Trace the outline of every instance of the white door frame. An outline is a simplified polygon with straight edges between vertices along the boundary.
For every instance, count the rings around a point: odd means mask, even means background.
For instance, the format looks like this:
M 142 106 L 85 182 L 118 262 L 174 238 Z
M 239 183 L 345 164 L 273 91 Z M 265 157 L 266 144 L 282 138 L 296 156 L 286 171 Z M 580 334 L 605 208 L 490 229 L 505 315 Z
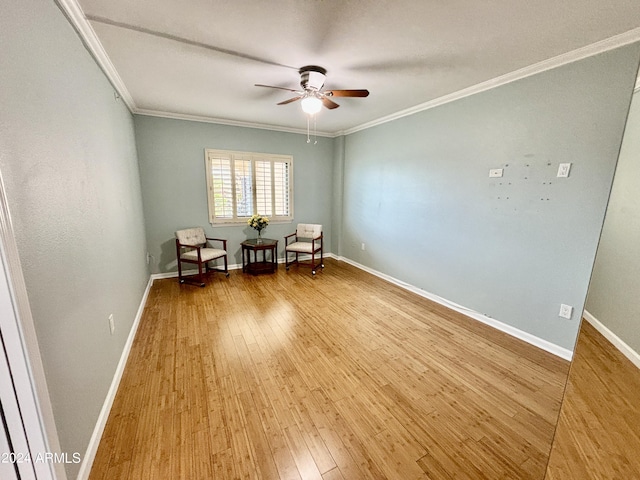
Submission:
M 9 425 L 11 419 L 20 419 L 19 410 L 16 415 L 17 402 L 15 402 L 15 393 L 10 376 L 7 359 L 5 354 L 4 347 L 0 344 L 0 478 L 10 480 L 21 480 L 17 470 L 18 466 L 23 467 L 23 465 L 19 465 L 19 459 L 14 456 L 16 451 L 21 451 L 22 447 L 26 438 L 21 423 L 16 433 Z M 26 473 L 25 478 L 33 478 L 33 471 Z M 0 307 L 0 313 L 4 313 L 2 307 Z
M 63 464 L 45 460 L 50 456 L 38 457 L 39 455 L 61 454 L 50 398 L 46 382 L 25 283 L 12 226 L 5 188 L 0 171 L 0 331 L 6 353 L 6 362 L 9 368 L 19 412 L 5 410 L 6 422 L 15 430 L 21 421 L 27 441 L 34 475 L 23 478 L 34 478 L 38 480 L 67 480 Z M 9 389 L 5 387 L 0 391 L 5 406 L 5 396 L 9 395 Z M 10 429 L 9 433 L 13 442 L 14 433 Z M 45 461 L 36 461 L 39 457 Z M 4 354 L 0 346 L 0 353 Z

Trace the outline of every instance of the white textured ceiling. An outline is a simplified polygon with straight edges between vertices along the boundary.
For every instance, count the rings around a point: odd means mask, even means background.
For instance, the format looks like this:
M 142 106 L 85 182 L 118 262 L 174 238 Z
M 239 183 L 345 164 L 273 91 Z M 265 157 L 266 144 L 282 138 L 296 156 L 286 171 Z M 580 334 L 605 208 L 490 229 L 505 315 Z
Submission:
M 342 107 L 317 114 L 318 130 L 331 133 L 348 130 L 429 101 L 626 32 L 626 39 L 640 39 L 640 0 L 530 0 L 521 3 L 510 0 L 368 0 L 239 0 L 233 1 L 195 0 L 178 2 L 174 0 L 79 0 L 81 23 L 87 19 L 126 89 L 135 112 L 153 112 L 170 116 L 193 116 L 303 130 L 307 126 L 298 102 L 278 107 L 276 103 L 291 97 L 287 92 L 256 87 L 255 83 L 298 88 L 298 67 L 311 64 L 323 66 L 327 71 L 326 89 L 370 89 L 369 98 L 335 98 Z M 72 0 L 60 0 L 60 4 L 79 6 Z

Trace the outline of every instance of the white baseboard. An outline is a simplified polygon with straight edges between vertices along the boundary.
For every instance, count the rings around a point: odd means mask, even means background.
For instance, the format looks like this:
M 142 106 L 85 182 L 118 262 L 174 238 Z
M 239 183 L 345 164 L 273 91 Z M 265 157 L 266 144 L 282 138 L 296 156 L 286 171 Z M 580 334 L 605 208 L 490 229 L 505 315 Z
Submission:
M 345 257 L 337 257 L 330 255 L 341 261 L 343 261 L 407 290 L 444 306 L 501 331 L 566 360 L 570 361 L 573 355 L 572 351 L 540 338 L 497 320 L 486 316 L 473 310 L 457 304 L 441 297 L 385 274 L 358 263 Z
M 153 274 L 151 274 L 151 279 L 155 281 L 156 280 L 170 278 L 178 278 L 178 271 L 171 271 L 173 272 L 168 272 Z M 299 260 L 302 261 L 311 260 L 311 254 L 302 254 L 299 256 Z M 233 270 L 242 269 L 242 264 L 233 264 L 228 266 L 228 270 Z M 196 270 L 183 270 L 183 275 L 194 275 L 199 272 Z M 325 253 L 322 258 L 330 258 L 339 259 L 338 257 L 331 253 Z M 277 257 L 277 263 L 281 264 L 285 263 L 285 257 Z
M 583 317 L 600 333 L 611 343 L 627 358 L 638 368 L 640 368 L 640 354 L 634 350 L 603 324 L 589 312 L 585 309 Z
M 76 480 L 84 480 L 88 479 L 102 435 L 120 383 L 130 352 L 146 303 L 150 289 L 153 283 L 153 278 L 150 278 L 147 285 L 140 302 L 136 315 L 125 344 L 111 384 L 86 451 Z
M 161 273 L 151 274 L 151 280 L 153 281 L 161 279 L 174 278 L 178 277 L 178 271 L 173 271 L 171 272 L 167 272 Z M 243 268 L 241 264 L 233 264 L 227 266 L 228 270 L 234 270 Z M 198 270 L 183 270 L 183 275 L 198 275 Z

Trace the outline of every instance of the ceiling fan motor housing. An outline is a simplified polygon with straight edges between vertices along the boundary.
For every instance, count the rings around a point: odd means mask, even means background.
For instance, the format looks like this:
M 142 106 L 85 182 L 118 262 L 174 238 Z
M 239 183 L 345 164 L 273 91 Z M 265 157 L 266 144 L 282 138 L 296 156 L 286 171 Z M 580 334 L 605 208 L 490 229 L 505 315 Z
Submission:
M 300 83 L 303 89 L 307 90 L 310 89 L 315 91 L 319 91 L 323 86 L 325 81 L 326 75 L 326 71 L 324 68 L 317 66 L 306 66 L 301 68 L 300 68 L 299 72 L 301 76 L 301 80 Z

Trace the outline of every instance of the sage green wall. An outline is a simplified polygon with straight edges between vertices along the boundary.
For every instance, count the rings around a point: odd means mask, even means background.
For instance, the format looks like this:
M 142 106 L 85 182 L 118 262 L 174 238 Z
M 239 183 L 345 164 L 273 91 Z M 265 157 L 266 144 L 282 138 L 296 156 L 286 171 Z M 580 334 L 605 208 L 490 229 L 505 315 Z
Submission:
M 61 446 L 64 452 L 84 455 L 105 399 L 148 280 L 141 198 L 132 116 L 122 102 L 114 99 L 114 91 L 64 16 L 52 1 L 25 0 L 3 2 L 0 18 L 0 106 L 0 170 L 4 178 L 10 210 Z M 76 478 L 79 464 L 66 464 L 68 478 Z M 107 316 L 113 312 L 116 324 L 115 336 L 110 335 Z
M 326 252 L 331 252 L 331 225 L 333 165 L 333 138 L 318 137 L 318 144 L 307 144 L 305 135 L 250 128 L 136 115 L 134 118 L 140 169 L 148 248 L 152 256 L 151 268 L 153 273 L 177 271 L 174 232 L 179 229 L 202 225 L 210 236 L 228 239 L 229 264 L 241 264 L 240 241 L 257 236 L 256 232 L 246 225 L 230 226 L 212 226 L 209 222 L 206 185 L 204 152 L 206 148 L 292 155 L 294 179 L 294 222 L 284 224 L 271 224 L 262 232 L 265 237 L 279 239 L 279 255 L 283 254 L 284 235 L 292 233 L 297 223 L 318 223 L 323 225 Z
M 625 132 L 620 155 L 595 264 L 587 302 L 587 310 L 635 351 L 640 353 L 640 296 L 637 291 L 640 284 L 640 94 L 635 93 Z
M 344 181 L 344 171 L 345 137 L 342 135 L 335 138 L 334 145 L 333 160 L 334 164 L 333 187 L 332 222 L 332 254 L 341 255 L 342 221 Z
M 638 63 L 639 48 L 637 44 L 591 57 L 423 112 L 346 136 L 341 255 L 572 351 L 574 345 L 608 197 Z M 573 162 L 569 179 L 556 178 L 558 163 Z M 572 320 L 557 317 L 561 302 L 575 307 Z M 504 168 L 504 178 L 487 178 L 491 168 Z

